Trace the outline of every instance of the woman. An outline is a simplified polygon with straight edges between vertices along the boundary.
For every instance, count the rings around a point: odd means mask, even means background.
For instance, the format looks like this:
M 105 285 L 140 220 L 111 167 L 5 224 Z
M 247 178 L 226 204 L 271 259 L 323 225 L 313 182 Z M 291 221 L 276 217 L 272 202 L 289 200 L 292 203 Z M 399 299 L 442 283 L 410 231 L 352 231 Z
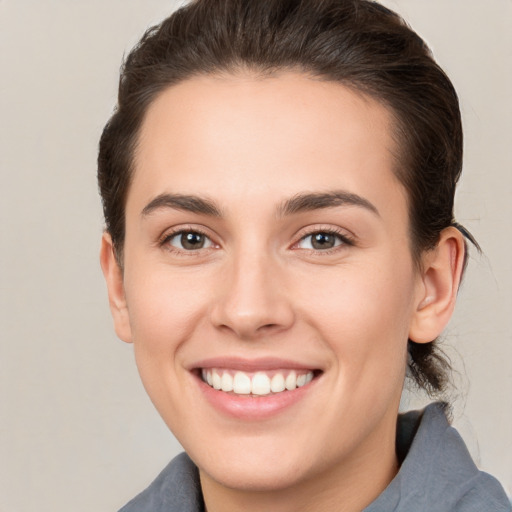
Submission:
M 440 403 L 396 419 L 406 372 L 429 393 L 442 392 L 448 366 L 434 344 L 452 314 L 466 256 L 463 231 L 453 220 L 453 197 L 462 162 L 462 132 L 456 92 L 419 37 L 393 12 L 367 0 L 200 0 L 189 4 L 146 34 L 127 59 L 121 76 L 118 108 L 103 131 L 98 172 L 106 222 L 101 255 L 116 331 L 121 340 L 134 343 L 137 364 L 145 387 L 160 414 L 185 449 L 148 488 L 122 511 L 254 511 L 332 511 L 511 510 L 498 482 L 475 468 L 459 436 L 448 424 Z

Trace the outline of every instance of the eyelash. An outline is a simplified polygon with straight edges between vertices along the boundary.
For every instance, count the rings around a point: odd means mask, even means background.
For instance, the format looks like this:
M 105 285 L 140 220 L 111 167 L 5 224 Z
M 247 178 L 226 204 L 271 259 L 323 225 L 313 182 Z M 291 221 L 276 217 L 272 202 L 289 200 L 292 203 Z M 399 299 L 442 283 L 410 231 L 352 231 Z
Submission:
M 335 229 L 331 227 L 327 228 L 321 228 L 321 227 L 304 233 L 294 245 L 295 248 L 300 243 L 308 238 L 318 234 L 328 235 L 336 237 L 341 243 L 331 248 L 320 250 L 322 249 L 303 249 L 316 255 L 325 256 L 329 255 L 343 249 L 343 247 L 351 246 L 355 246 L 355 240 L 345 232 Z
M 206 238 L 213 246 L 217 245 L 211 240 L 211 238 L 206 232 L 199 228 L 195 227 L 190 227 L 188 228 L 181 228 L 170 232 L 166 232 L 161 238 L 158 243 L 159 246 L 164 248 L 169 251 L 178 255 L 194 256 L 199 254 L 199 251 L 207 249 L 211 249 L 213 247 L 202 248 L 189 250 L 176 248 L 170 244 L 171 240 L 176 237 L 185 234 L 195 234 L 200 235 Z
M 329 228 L 318 228 L 307 232 L 302 235 L 297 242 L 293 244 L 292 249 L 298 250 L 297 245 L 308 238 L 318 234 L 330 235 L 336 237 L 341 243 L 331 248 L 325 249 L 303 249 L 309 252 L 320 255 L 328 255 L 338 251 L 344 247 L 355 245 L 354 239 L 345 233 L 331 227 Z M 193 256 L 199 254 L 199 251 L 210 249 L 213 247 L 194 249 L 189 250 L 176 248 L 168 243 L 175 237 L 185 234 L 195 234 L 200 235 L 208 239 L 213 246 L 217 245 L 212 241 L 210 236 L 205 231 L 194 226 L 189 228 L 181 228 L 171 232 L 166 232 L 161 238 L 158 243 L 159 247 L 164 247 L 169 251 L 181 255 Z

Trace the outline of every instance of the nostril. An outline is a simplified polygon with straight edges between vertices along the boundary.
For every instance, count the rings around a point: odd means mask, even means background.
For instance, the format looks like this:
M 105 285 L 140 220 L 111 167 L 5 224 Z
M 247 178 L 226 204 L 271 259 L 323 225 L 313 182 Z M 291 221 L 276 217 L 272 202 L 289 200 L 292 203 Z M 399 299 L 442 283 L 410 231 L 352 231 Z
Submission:
M 263 326 L 259 327 L 259 330 L 270 330 L 275 329 L 279 327 L 278 324 L 272 323 L 268 323 L 270 324 L 261 325 Z

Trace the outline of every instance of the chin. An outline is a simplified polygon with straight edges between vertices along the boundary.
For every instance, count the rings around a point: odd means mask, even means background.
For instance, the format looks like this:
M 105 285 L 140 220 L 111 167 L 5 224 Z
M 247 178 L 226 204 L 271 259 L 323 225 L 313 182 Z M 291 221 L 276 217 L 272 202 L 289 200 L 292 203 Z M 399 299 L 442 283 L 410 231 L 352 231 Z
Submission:
M 263 433 L 251 436 L 235 439 L 231 438 L 229 442 L 206 446 L 187 452 L 200 469 L 201 473 L 221 485 L 228 488 L 254 492 L 269 492 L 286 490 L 311 478 L 316 474 L 322 471 L 322 461 L 312 459 L 304 439 L 296 440 L 292 443 L 288 443 L 280 436 L 271 439 Z M 294 435 L 292 430 L 288 436 Z
M 303 472 L 304 468 L 302 464 L 296 461 L 286 464 L 278 465 L 267 462 L 265 463 L 241 460 L 236 461 L 228 461 L 222 464 L 214 464 L 210 469 L 209 465 L 200 468 L 201 473 L 207 474 L 209 478 L 225 487 L 247 492 L 267 492 L 282 491 L 291 488 L 300 483 L 307 477 Z

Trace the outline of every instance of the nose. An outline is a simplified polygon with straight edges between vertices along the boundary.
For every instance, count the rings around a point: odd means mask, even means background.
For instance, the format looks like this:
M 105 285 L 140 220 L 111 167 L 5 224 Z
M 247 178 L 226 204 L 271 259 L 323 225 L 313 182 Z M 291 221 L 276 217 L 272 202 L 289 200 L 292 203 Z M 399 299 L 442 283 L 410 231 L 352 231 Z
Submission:
M 247 255 L 240 255 L 230 262 L 229 268 L 224 275 L 220 276 L 221 283 L 211 313 L 211 319 L 216 328 L 232 332 L 240 339 L 253 340 L 289 329 L 294 321 L 294 311 L 285 285 L 284 270 L 280 264 L 267 255 Z

